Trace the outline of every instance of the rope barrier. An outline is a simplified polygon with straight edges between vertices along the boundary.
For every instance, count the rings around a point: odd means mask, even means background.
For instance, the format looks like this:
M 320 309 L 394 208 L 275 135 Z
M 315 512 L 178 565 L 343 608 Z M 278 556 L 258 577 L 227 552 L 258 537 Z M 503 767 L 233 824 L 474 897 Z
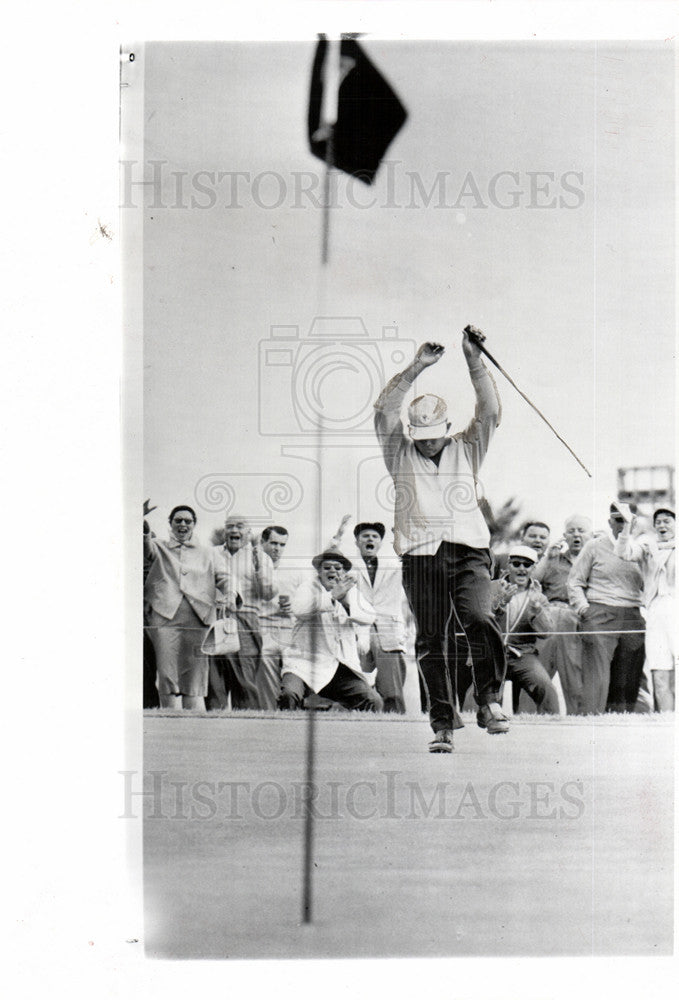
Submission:
M 539 633 L 531 632 L 521 632 L 501 633 L 510 637 L 531 637 L 537 639 L 547 638 L 553 636 L 568 636 L 615 635 L 645 634 L 646 629 L 621 630 L 603 630 L 545 631 Z M 201 631 L 200 626 L 147 625 L 143 625 L 144 629 L 172 628 L 176 630 Z M 465 633 L 457 632 L 451 634 L 458 638 L 466 638 Z M 201 628 L 207 629 L 211 626 L 205 625 Z

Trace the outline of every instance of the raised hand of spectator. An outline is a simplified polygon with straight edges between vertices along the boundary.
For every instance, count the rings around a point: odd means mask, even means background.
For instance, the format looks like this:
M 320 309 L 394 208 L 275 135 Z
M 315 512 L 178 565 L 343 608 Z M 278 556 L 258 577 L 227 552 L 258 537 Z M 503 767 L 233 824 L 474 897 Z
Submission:
M 349 592 L 356 584 L 356 578 L 351 574 L 344 572 L 335 584 L 330 593 L 333 599 L 339 601 L 343 601 Z
M 505 607 L 509 602 L 513 596 L 517 593 L 518 589 L 515 584 L 511 584 L 507 578 L 503 577 L 498 581 L 499 585 L 499 592 L 498 599 L 500 607 Z

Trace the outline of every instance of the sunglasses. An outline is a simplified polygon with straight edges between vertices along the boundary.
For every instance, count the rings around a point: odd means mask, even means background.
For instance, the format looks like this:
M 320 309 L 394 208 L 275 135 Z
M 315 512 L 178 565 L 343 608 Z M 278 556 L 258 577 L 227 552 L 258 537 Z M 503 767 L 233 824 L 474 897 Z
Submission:
M 173 523 L 178 524 L 184 523 L 189 525 L 194 523 L 192 518 L 187 518 L 175 517 L 173 519 Z
M 512 567 L 519 568 L 524 568 L 529 569 L 534 565 L 533 562 L 525 559 L 510 559 L 509 563 Z

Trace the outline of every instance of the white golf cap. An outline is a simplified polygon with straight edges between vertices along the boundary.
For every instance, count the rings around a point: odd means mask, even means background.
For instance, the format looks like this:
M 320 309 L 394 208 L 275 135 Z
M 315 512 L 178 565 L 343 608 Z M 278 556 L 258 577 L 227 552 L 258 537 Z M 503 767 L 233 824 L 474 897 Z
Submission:
M 510 560 L 515 557 L 530 560 L 534 565 L 538 560 L 538 555 L 536 551 L 528 546 L 520 545 L 515 545 L 509 550 L 508 557 Z
M 408 407 L 409 435 L 414 440 L 436 439 L 445 436 L 448 430 L 447 409 L 447 404 L 442 398 L 431 394 L 426 394 L 416 398 Z

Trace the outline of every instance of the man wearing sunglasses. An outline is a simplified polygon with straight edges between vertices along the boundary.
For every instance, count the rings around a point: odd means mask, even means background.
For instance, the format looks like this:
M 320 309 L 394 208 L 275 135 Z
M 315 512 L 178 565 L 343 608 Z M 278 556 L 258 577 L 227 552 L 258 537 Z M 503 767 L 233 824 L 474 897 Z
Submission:
M 639 566 L 616 555 L 616 542 L 632 512 L 628 505 L 615 500 L 609 507 L 609 532 L 598 535 L 585 544 L 568 577 L 567 587 L 570 603 L 579 617 L 579 630 L 582 636 L 583 713 L 600 714 L 607 710 L 617 712 L 633 712 L 639 691 L 644 659 L 644 621 L 640 613 L 643 579 Z
M 313 558 L 312 565 L 317 575 L 315 579 L 302 582 L 293 596 L 290 605 L 295 622 L 290 645 L 283 651 L 282 682 L 278 705 L 283 710 L 303 709 L 307 696 L 315 694 L 350 710 L 376 712 L 382 710 L 382 698 L 368 683 L 360 665 L 356 636 L 356 626 L 370 626 L 375 620 L 375 610 L 363 600 L 357 589 L 351 561 L 337 549 L 328 549 Z
M 489 532 L 477 499 L 477 476 L 500 418 L 500 402 L 495 383 L 483 362 L 479 345 L 486 337 L 471 326 L 463 331 L 462 347 L 476 400 L 475 414 L 465 429 L 451 436 L 446 402 L 439 395 L 428 394 L 417 397 L 408 406 L 408 430 L 404 428 L 400 413 L 416 377 L 443 358 L 444 346 L 430 341 L 421 345 L 410 365 L 391 379 L 375 403 L 375 428 L 388 472 L 393 479 L 395 500 L 394 549 L 402 557 L 403 585 L 417 625 L 416 652 L 430 698 L 430 722 L 434 735 L 429 752 L 448 753 L 453 749 L 453 729 L 462 726 L 454 704 L 453 686 L 444 649 L 448 631 L 463 631 L 472 661 L 478 725 L 490 734 L 507 733 L 509 723 L 498 702 L 505 672 L 504 646 L 491 609 Z
M 550 533 L 549 527 L 544 521 L 527 521 L 520 527 L 518 543 L 534 549 L 537 554 L 538 564 L 549 548 Z M 497 554 L 493 553 L 494 568 L 493 573 L 493 578 L 498 579 L 505 573 L 508 563 L 508 554 L 504 553 Z
M 538 560 L 537 552 L 531 546 L 517 545 L 509 550 L 507 572 L 500 578 L 496 600 L 496 617 L 504 636 L 507 653 L 507 678 L 520 689 L 526 690 L 541 714 L 559 714 L 559 705 L 557 693 L 537 652 L 537 640 L 552 628 L 553 622 L 550 606 L 539 585 L 531 576 Z M 513 700 L 518 708 L 518 697 Z

